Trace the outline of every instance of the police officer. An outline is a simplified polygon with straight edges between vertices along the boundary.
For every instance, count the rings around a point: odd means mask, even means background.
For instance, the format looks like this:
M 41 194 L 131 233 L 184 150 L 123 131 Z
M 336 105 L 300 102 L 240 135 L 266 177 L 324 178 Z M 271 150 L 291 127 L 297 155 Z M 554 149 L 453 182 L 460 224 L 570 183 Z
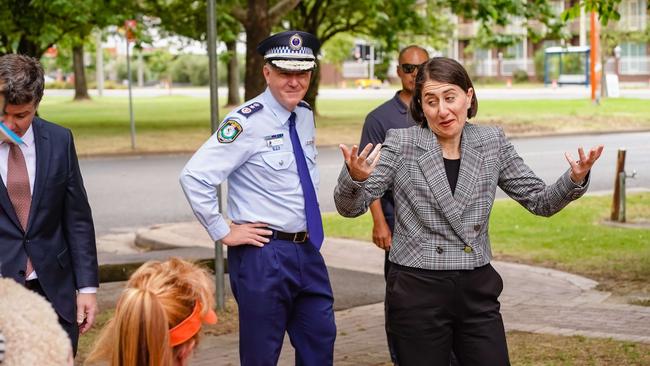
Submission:
M 307 91 L 320 43 L 312 34 L 299 31 L 287 31 L 273 35 L 260 43 L 256 49 L 265 59 L 263 73 L 268 87 L 264 92 L 228 114 L 215 134 L 194 154 L 181 173 L 180 183 L 196 216 L 214 240 L 221 240 L 228 248 L 228 266 L 232 290 L 239 307 L 240 335 L 240 359 L 242 365 L 276 365 L 286 330 L 296 351 L 296 363 L 302 365 L 332 365 L 336 331 L 333 310 L 333 297 L 326 267 L 319 250 L 323 240 L 322 223 L 316 195 L 319 179 L 316 163 L 315 131 L 312 109 L 302 99 Z M 233 222 L 227 223 L 218 210 L 217 186 L 228 179 L 228 215 Z

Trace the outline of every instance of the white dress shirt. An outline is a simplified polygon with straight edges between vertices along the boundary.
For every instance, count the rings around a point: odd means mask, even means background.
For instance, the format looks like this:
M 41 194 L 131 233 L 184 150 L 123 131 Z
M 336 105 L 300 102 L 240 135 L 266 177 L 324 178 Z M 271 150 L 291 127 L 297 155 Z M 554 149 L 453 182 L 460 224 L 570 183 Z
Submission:
M 34 141 L 34 133 L 31 125 L 22 137 L 21 137 L 25 144 L 23 145 L 19 145 L 23 154 L 25 161 L 29 178 L 30 192 L 33 196 L 34 185 L 36 169 L 36 153 Z M 3 141 L 0 144 L 0 174 L 4 185 L 7 186 L 7 176 L 9 152 L 10 150 L 9 142 Z M 93 287 L 87 287 L 79 289 L 79 293 L 96 293 L 97 288 Z M 36 271 L 35 269 L 25 280 L 32 280 L 38 278 Z

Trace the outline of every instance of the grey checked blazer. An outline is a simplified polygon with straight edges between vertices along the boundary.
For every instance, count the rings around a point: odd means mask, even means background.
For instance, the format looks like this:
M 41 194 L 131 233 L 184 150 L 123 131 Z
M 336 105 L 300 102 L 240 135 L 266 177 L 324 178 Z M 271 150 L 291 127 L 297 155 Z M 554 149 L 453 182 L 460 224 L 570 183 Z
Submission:
M 553 184 L 548 186 L 526 166 L 500 128 L 488 126 L 479 126 L 467 123 L 464 128 L 461 141 L 461 164 L 455 194 L 452 195 L 446 175 L 441 148 L 436 137 L 429 128 L 416 127 L 390 130 L 382 148 L 380 160 L 371 176 L 364 182 L 353 182 L 345 165 L 341 172 L 334 193 L 335 204 L 339 213 L 347 217 L 356 217 L 366 212 L 368 205 L 389 189 L 394 190 L 396 221 L 389 261 L 405 266 L 436 270 L 472 269 L 489 263 L 492 257 L 488 232 L 489 217 L 493 204 L 497 186 L 531 212 L 538 215 L 550 216 L 584 194 L 588 185 L 588 177 L 582 187 L 571 182 L 569 169 Z

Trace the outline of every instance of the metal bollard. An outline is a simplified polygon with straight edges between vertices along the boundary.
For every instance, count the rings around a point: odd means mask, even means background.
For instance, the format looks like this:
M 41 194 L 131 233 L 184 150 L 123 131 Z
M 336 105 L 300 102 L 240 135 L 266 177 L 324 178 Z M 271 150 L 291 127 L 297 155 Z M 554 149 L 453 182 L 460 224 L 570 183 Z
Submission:
M 626 222 L 626 178 L 634 179 L 636 175 L 636 171 L 633 171 L 631 175 L 628 175 L 623 171 L 619 173 L 619 206 L 620 204 L 618 215 L 618 222 Z

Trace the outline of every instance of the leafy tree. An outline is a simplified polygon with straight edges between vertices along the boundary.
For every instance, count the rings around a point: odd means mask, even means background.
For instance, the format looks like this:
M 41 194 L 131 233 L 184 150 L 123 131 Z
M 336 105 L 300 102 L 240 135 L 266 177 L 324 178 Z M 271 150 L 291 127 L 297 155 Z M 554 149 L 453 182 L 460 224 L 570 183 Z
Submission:
M 339 33 L 331 38 L 330 41 L 323 45 L 321 49 L 321 59 L 325 62 L 334 65 L 340 70 L 340 66 L 349 56 L 355 44 L 355 38 L 348 33 Z
M 147 55 L 147 63 L 155 78 L 159 80 L 165 80 L 170 86 L 172 81 L 171 70 L 171 65 L 174 58 L 172 54 L 165 50 L 156 50 Z
M 580 16 L 580 12 L 583 7 L 587 13 L 591 12 L 595 12 L 598 14 L 601 24 L 605 27 L 611 19 L 615 21 L 621 19 L 617 9 L 622 0 L 580 0 L 564 12 L 562 16 L 564 21 L 576 18 Z
M 102 28 L 111 24 L 119 24 L 121 20 L 128 17 L 130 6 L 118 0 L 0 0 L 0 27 L 3 31 L 0 37 L 0 53 L 10 53 L 14 52 L 29 55 L 39 59 L 47 49 L 55 44 L 62 42 L 70 46 L 73 52 L 73 66 L 75 77 L 75 99 L 88 99 L 83 62 L 83 43 L 95 27 Z
M 207 41 L 207 2 L 194 0 L 140 0 L 140 11 L 149 16 L 155 17 L 160 20 L 156 26 L 168 34 L 173 34 L 200 41 Z M 227 105 L 233 105 L 239 104 L 239 85 L 238 62 L 235 50 L 237 36 L 240 32 L 241 27 L 238 21 L 234 19 L 230 13 L 233 6 L 238 6 L 238 2 L 234 0 L 222 0 L 217 3 L 216 15 L 217 19 L 217 32 L 220 40 L 226 44 L 229 53 L 221 56 L 228 62 L 227 72 L 228 76 L 228 87 L 229 91 Z
M 583 0 L 578 2 L 562 14 L 563 21 L 567 21 L 579 17 L 581 8 L 584 7 L 586 13 L 596 12 L 602 27 L 600 34 L 600 59 L 601 65 L 605 65 L 607 57 L 611 55 L 615 47 L 622 42 L 631 41 L 647 42 L 650 38 L 648 29 L 641 32 L 631 32 L 622 30 L 618 30 L 612 27 L 607 27 L 610 20 L 616 21 L 620 19 L 620 15 L 617 10 L 621 0 Z M 603 82 L 606 73 L 601 73 L 601 96 L 605 96 L 606 83 Z
M 343 33 L 350 34 L 360 34 L 370 36 L 382 41 L 386 51 L 394 50 L 399 46 L 398 41 L 403 34 L 414 34 L 424 37 L 431 34 L 447 34 L 444 30 L 447 24 L 445 19 L 437 14 L 422 12 L 421 2 L 414 0 L 360 0 L 356 1 L 338 0 L 303 0 L 288 17 L 291 27 L 309 32 L 317 36 L 325 50 L 329 49 L 326 44 L 336 36 Z M 318 94 L 320 79 L 319 73 L 315 72 L 305 99 L 317 113 L 316 98 Z M 432 4 L 438 4 L 439 0 L 428 0 Z
M 479 34 L 474 42 L 477 46 L 490 47 L 506 47 L 521 40 L 521 35 L 504 35 L 500 30 L 517 18 L 522 19 L 530 37 L 537 39 L 550 36 L 555 37 L 560 32 L 562 24 L 556 20 L 547 0 L 484 0 L 480 1 L 470 0 L 361 0 L 352 2 L 345 0 L 303 0 L 288 17 L 292 27 L 314 33 L 324 45 L 338 33 L 360 34 L 369 36 L 381 42 L 387 52 L 397 49 L 400 41 L 406 41 L 443 48 L 451 34 L 451 25 L 447 19 L 452 14 L 479 22 L 480 26 Z M 305 99 L 315 107 L 320 77 L 316 74 Z M 621 0 L 584 0 L 589 3 L 606 3 L 600 7 L 598 11 L 607 11 L 609 4 Z M 538 29 L 544 29 L 543 35 Z M 546 27 L 538 27 L 540 23 Z
M 234 18 L 238 20 L 244 27 L 246 34 L 246 57 L 245 88 L 245 100 L 251 99 L 263 91 L 265 87 L 265 80 L 260 75 L 262 67 L 264 63 L 263 57 L 257 54 L 256 48 L 259 43 L 270 35 L 273 26 L 279 23 L 283 16 L 293 9 L 301 0 L 280 0 L 276 1 L 268 0 L 247 0 L 247 7 L 234 6 L 231 11 Z

